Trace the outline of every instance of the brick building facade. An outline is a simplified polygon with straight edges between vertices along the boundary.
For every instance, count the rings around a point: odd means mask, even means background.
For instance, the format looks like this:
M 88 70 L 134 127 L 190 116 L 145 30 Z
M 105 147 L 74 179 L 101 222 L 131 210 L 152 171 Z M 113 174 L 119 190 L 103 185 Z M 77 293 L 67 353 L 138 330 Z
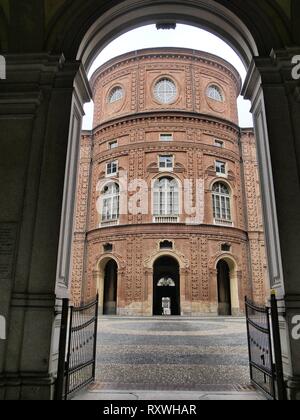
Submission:
M 184 49 L 165 48 L 138 51 L 115 58 L 98 69 L 91 79 L 95 105 L 93 130 L 82 134 L 73 258 L 72 295 L 75 304 L 90 299 L 99 291 L 100 299 L 100 313 L 108 314 L 152 316 L 164 313 L 178 315 L 237 315 L 243 313 L 245 294 L 257 302 L 264 302 L 267 277 L 263 227 L 255 139 L 253 129 L 240 129 L 238 123 L 237 98 L 241 89 L 241 78 L 228 62 L 210 54 Z

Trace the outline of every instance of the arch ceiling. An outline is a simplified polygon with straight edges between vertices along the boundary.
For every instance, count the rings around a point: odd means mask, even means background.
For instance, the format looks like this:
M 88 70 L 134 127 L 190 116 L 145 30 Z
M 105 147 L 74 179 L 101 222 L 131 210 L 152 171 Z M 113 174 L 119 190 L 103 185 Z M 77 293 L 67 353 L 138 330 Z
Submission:
M 135 0 L 117 0 L 109 2 L 110 8 L 104 5 L 103 8 L 99 8 L 99 2 L 74 0 L 71 5 L 66 1 L 49 22 L 47 34 L 47 44 L 57 52 L 61 50 L 67 55 L 74 56 L 79 49 L 78 58 L 83 59 L 88 68 L 100 49 L 106 45 L 113 39 L 127 31 L 142 25 L 171 20 L 180 23 L 192 24 L 209 30 L 225 39 L 241 56 L 245 64 L 249 64 L 252 56 L 257 54 L 268 55 L 272 48 L 280 48 L 291 43 L 289 19 L 279 5 L 272 0 L 243 0 L 242 5 L 240 0 L 233 0 L 229 2 L 224 0 L 185 0 L 181 2 L 169 0 L 139 0 L 138 4 Z
M 245 62 L 249 61 L 251 51 L 263 55 L 269 55 L 271 48 L 282 48 L 286 45 L 292 45 L 292 25 L 289 19 L 292 10 L 298 10 L 294 0 L 184 0 L 180 1 L 164 0 L 53 0 L 28 0 L 23 3 L 6 0 L 0 0 L 1 14 L 10 22 L 10 26 L 7 30 L 9 34 L 9 50 L 16 52 L 41 52 L 64 53 L 67 58 L 74 59 L 81 44 L 81 56 L 88 65 L 94 54 L 99 53 L 99 46 L 103 47 L 114 38 L 129 30 L 144 24 L 156 23 L 160 20 L 175 20 L 180 23 L 195 24 L 211 31 L 226 39 L 232 46 L 242 54 Z

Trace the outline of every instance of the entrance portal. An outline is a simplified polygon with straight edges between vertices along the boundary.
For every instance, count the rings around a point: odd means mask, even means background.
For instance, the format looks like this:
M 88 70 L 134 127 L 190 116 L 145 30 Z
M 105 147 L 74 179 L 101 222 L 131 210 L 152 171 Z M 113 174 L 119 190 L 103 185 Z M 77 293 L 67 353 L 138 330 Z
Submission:
M 118 268 L 117 264 L 114 260 L 110 260 L 105 266 L 104 275 L 104 290 L 103 313 L 105 315 L 116 315 L 117 311 L 117 290 L 118 272 Z
M 218 295 L 218 312 L 220 316 L 232 316 L 231 296 L 230 273 L 230 269 L 226 261 L 222 260 L 218 263 L 217 267 Z
M 154 276 L 153 299 L 153 315 L 180 315 L 180 271 L 178 262 L 172 257 L 165 256 L 158 259 L 154 265 Z

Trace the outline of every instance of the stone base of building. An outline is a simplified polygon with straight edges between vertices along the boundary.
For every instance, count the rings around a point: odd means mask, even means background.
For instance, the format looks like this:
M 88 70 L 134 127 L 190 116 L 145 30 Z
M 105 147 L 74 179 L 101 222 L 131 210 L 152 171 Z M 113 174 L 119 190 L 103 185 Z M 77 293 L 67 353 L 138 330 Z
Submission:
M 243 310 L 239 308 L 231 308 L 231 315 L 223 315 L 219 313 L 218 305 L 214 303 L 204 302 L 194 302 L 189 304 L 187 303 L 182 304 L 180 316 L 185 317 L 210 317 L 225 316 L 240 317 L 245 315 Z M 153 311 L 152 305 L 147 302 L 143 303 L 138 303 L 136 302 L 124 307 L 118 307 L 116 313 L 117 316 L 126 317 L 150 317 L 154 316 Z M 103 312 L 99 311 L 100 315 Z M 107 315 L 113 315 L 108 313 L 107 313 Z
M 296 400 L 300 401 L 300 377 L 294 377 L 296 378 L 292 378 L 287 381 L 287 396 L 288 400 Z
M 0 376 L 0 400 L 8 400 L 12 401 L 21 400 L 32 400 L 34 395 L 35 400 L 45 401 L 54 399 L 55 389 L 55 379 L 52 375 L 43 377 L 42 374 L 34 376 L 22 376 L 22 377 L 18 375 Z

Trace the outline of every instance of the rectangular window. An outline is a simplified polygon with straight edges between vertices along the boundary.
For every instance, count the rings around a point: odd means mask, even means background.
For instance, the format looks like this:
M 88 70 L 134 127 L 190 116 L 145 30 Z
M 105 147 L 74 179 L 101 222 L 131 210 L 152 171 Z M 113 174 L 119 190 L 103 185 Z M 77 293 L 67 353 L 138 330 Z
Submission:
M 215 146 L 220 148 L 224 148 L 224 142 L 220 140 L 216 139 L 215 140 Z
M 114 161 L 109 163 L 108 163 L 106 168 L 106 172 L 107 176 L 109 176 L 116 175 L 118 172 L 118 161 Z
M 174 161 L 174 157 L 171 155 L 164 155 L 159 157 L 159 169 L 162 170 L 169 170 L 173 169 Z
M 226 175 L 226 163 L 225 163 L 221 161 L 216 161 L 216 172 L 217 174 Z
M 218 221 L 231 222 L 230 198 L 219 195 L 213 195 L 213 214 L 214 218 Z
M 102 212 L 102 222 L 107 222 L 111 221 L 116 220 L 119 218 L 119 196 L 115 195 L 117 196 L 105 198 L 103 201 Z
M 116 139 L 115 141 L 109 142 L 109 148 L 110 150 L 114 149 L 118 147 L 118 142 Z
M 168 142 L 173 141 L 173 134 L 166 133 L 162 133 L 161 135 L 160 133 L 160 141 L 163 141 Z

